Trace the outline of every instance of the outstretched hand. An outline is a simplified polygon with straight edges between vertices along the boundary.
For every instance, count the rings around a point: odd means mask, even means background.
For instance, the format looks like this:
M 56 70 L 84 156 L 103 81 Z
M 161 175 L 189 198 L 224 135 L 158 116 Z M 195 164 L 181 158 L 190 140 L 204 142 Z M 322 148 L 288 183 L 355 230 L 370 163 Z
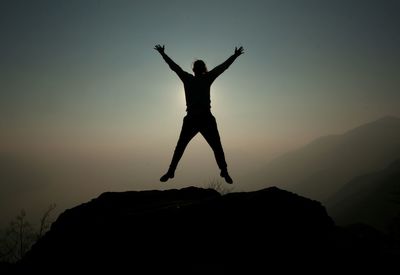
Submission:
M 158 44 L 153 48 L 156 50 L 161 54 L 163 54 L 165 51 L 165 45 L 161 46 L 162 45 Z
M 239 56 L 244 53 L 244 50 L 242 46 L 238 47 L 240 48 L 235 47 L 235 50 L 234 55 Z

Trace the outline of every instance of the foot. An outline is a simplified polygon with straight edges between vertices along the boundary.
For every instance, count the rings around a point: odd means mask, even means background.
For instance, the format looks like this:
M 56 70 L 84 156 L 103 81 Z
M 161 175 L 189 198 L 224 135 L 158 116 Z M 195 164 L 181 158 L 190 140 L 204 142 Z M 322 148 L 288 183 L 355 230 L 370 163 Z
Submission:
M 161 183 L 162 182 L 166 182 L 169 178 L 170 179 L 174 178 L 174 172 L 169 171 L 164 175 L 160 178 Z
M 233 182 L 233 181 L 229 174 L 228 175 L 228 171 L 221 171 L 220 176 L 223 177 L 228 184 L 232 184 Z

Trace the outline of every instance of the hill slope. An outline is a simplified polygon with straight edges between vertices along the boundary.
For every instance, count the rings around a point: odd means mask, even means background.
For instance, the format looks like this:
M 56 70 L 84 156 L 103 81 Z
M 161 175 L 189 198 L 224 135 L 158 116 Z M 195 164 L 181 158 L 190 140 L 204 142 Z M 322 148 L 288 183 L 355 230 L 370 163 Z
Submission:
M 262 183 L 266 182 L 323 202 L 338 191 L 342 186 L 355 177 L 363 174 L 382 169 L 397 158 L 400 158 L 400 119 L 395 117 L 385 117 L 375 121 L 358 127 L 341 135 L 328 136 L 320 138 L 300 149 L 284 155 L 272 161 L 265 167 L 261 173 Z
M 381 171 L 364 175 L 356 178 L 348 183 L 334 196 L 327 202 L 327 206 L 332 217 L 340 224 L 349 224 L 359 222 L 369 224 L 381 230 L 388 231 L 395 218 L 400 214 L 400 159 L 388 165 L 388 167 Z

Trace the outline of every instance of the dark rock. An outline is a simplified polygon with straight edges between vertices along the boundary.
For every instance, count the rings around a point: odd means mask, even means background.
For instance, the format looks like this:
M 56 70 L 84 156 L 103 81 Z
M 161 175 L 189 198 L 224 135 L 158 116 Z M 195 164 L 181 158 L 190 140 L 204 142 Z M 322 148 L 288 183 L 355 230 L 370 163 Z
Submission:
M 222 196 L 214 190 L 190 187 L 179 190 L 106 193 L 91 201 L 66 211 L 54 222 L 49 232 L 37 242 L 18 265 L 20 269 L 47 271 L 86 270 L 90 271 L 121 270 L 127 269 L 133 274 L 150 274 L 162 272 L 174 274 L 230 274 L 234 273 L 251 274 L 269 270 L 273 268 L 288 269 L 295 268 L 318 272 L 320 265 L 329 265 L 333 271 L 342 262 L 348 264 L 347 256 L 354 252 L 358 253 L 352 260 L 362 259 L 362 251 L 358 251 L 351 245 L 342 245 L 339 239 L 344 241 L 346 233 L 336 234 L 337 228 L 320 203 L 274 187 L 252 192 L 232 193 Z M 348 252 L 342 254 L 344 248 Z

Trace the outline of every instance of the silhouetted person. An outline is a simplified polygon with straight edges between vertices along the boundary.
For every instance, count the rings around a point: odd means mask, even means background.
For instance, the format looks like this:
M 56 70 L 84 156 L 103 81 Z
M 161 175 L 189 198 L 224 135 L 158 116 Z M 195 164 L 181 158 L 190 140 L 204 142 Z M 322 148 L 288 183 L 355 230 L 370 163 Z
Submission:
M 236 47 L 233 55 L 229 57 L 226 61 L 208 72 L 205 62 L 201 60 L 196 60 L 193 64 L 193 68 L 194 75 L 186 72 L 167 55 L 165 53 L 165 46 L 156 45 L 154 49 L 158 51 L 169 66 L 179 77 L 183 81 L 187 108 L 186 110 L 187 114 L 184 118 L 180 136 L 178 141 L 167 173 L 160 178 L 160 181 L 165 182 L 169 179 L 174 177 L 174 173 L 187 145 L 194 136 L 200 132 L 211 147 L 214 153 L 218 166 L 221 170 L 220 175 L 228 184 L 233 182 L 228 172 L 224 154 L 215 118 L 211 112 L 210 88 L 213 81 L 229 67 L 239 55 L 243 54 L 243 47 L 238 48 Z

